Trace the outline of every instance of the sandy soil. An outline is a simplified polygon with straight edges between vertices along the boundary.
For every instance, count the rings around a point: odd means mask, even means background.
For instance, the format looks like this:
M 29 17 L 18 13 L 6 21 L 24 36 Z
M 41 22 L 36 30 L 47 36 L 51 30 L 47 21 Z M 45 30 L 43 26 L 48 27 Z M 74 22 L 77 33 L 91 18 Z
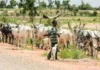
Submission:
M 14 46 L 8 44 L 0 43 L 0 70 L 100 70 L 100 61 L 90 59 L 74 60 L 70 60 L 70 59 L 65 61 L 61 60 L 51 61 L 52 60 L 47 60 L 46 57 L 42 56 L 42 54 L 46 51 L 37 49 L 32 51 L 33 50 L 21 50 L 21 49 Z
M 96 29 L 100 30 L 100 23 L 94 23 L 96 24 L 91 23 L 90 24 L 86 24 L 85 27 L 85 28 L 92 29 Z M 60 27 L 68 28 L 68 25 L 66 24 L 65 24 Z M 76 24 L 73 24 L 72 27 L 79 24 L 80 23 Z

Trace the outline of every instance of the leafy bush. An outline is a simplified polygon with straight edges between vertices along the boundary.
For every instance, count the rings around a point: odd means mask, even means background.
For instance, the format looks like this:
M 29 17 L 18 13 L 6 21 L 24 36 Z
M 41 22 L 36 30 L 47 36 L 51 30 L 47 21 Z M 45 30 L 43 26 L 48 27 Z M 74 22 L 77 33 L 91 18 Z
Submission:
M 99 13 L 95 10 L 94 9 L 93 16 L 97 16 L 98 14 Z
M 64 59 L 67 58 L 76 59 L 85 58 L 86 56 L 85 52 L 84 52 L 81 50 L 74 48 L 68 48 L 66 49 L 65 49 L 59 53 L 60 58 Z
M 4 22 L 4 23 L 8 22 L 8 20 L 6 16 L 2 16 L 0 19 L 0 21 Z
M 76 20 L 81 21 L 81 19 L 79 18 Z

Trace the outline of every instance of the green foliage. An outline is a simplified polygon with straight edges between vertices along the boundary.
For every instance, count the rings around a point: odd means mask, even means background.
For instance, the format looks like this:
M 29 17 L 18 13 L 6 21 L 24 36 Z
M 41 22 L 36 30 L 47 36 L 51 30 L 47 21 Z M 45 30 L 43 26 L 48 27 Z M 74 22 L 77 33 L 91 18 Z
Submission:
M 69 4 L 70 0 L 63 0 L 63 3 L 64 9 L 68 9 L 69 8 Z
M 84 6 L 86 6 L 86 10 L 92 10 L 92 6 L 88 3 L 85 3 L 87 4 Z
M 62 51 L 59 53 L 60 58 L 64 59 L 68 58 L 75 59 L 85 58 L 86 56 L 85 52 L 84 52 L 81 50 L 74 48 L 70 47 L 72 48 L 66 48 Z
M 5 9 L 3 9 L 3 12 L 2 12 L 0 20 L 5 23 L 8 22 L 7 15 L 8 17 L 8 11 Z
M 80 10 L 89 10 L 93 9 L 91 5 L 88 3 L 85 4 L 83 1 L 83 0 L 82 0 L 81 4 L 82 3 L 79 7 Z
M 79 19 L 78 17 L 78 21 L 81 21 L 80 17 Z
M 6 16 L 2 16 L 0 20 L 1 21 L 4 23 L 8 22 L 8 20 Z
M 93 15 L 93 16 L 97 16 L 98 14 L 96 10 L 94 10 Z
M 60 1 L 59 0 L 55 0 L 55 4 L 57 9 L 61 8 L 60 7 Z
M 26 40 L 28 45 L 31 45 L 31 41 L 30 38 L 26 38 L 28 39 Z
M 37 14 L 37 7 L 35 7 L 35 0 L 21 0 L 20 4 L 19 2 L 19 7 L 24 9 L 21 10 L 23 14 L 26 14 L 27 11 L 30 18 L 30 20 L 33 24 L 33 16 L 34 18 Z
M 92 13 L 88 11 L 81 11 L 79 12 L 80 16 L 92 16 Z
M 6 6 L 6 2 L 3 0 L 1 1 L 0 2 L 0 8 L 5 8 Z
M 40 2 L 39 5 L 40 8 L 46 8 L 47 6 L 45 2 L 43 1 L 44 2 Z
M 49 3 L 48 8 L 52 9 L 54 1 L 52 0 L 48 0 Z
M 57 10 L 56 13 L 57 15 L 59 12 L 59 10 Z
M 46 25 L 45 23 L 46 26 L 51 25 L 52 21 L 52 19 L 48 19 Z
M 14 8 L 17 4 L 16 0 L 10 0 L 10 5 L 9 6 L 10 8 Z
M 62 51 L 58 53 L 58 56 L 63 59 L 67 59 L 65 58 L 72 59 L 79 59 L 86 58 L 87 57 L 85 53 L 86 52 L 84 52 L 81 50 L 71 47 L 72 48 L 66 48 Z M 47 56 L 49 54 L 46 52 L 41 55 L 43 56 Z

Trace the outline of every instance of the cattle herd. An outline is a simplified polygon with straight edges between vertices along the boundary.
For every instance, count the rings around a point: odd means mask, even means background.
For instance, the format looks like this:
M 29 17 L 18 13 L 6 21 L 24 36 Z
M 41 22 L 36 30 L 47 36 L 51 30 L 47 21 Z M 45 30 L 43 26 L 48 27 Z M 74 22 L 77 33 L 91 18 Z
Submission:
M 26 40 L 27 42 L 28 37 L 33 45 L 33 42 L 35 42 L 36 47 L 45 49 L 49 49 L 51 45 L 50 44 L 50 40 L 48 36 L 43 37 L 45 36 L 44 35 L 48 33 L 52 28 L 52 26 L 46 26 L 42 24 L 35 24 L 31 26 L 29 26 L 22 24 L 15 24 L 9 23 L 5 24 L 1 23 L 0 26 L 0 41 L 6 43 L 12 44 L 17 46 L 20 47 L 26 47 L 27 45 Z M 68 25 L 69 29 L 61 28 L 62 27 L 58 28 L 58 32 L 60 35 L 60 37 L 58 37 L 58 42 L 59 40 L 58 46 L 59 44 L 59 48 L 61 51 L 65 48 L 67 48 L 73 45 L 75 46 L 73 47 L 80 48 L 78 49 L 83 50 L 87 52 L 87 55 L 92 56 L 90 57 L 97 56 L 98 54 L 98 50 L 100 47 L 100 31 L 98 30 L 94 30 L 84 29 L 84 28 L 86 24 L 81 24 L 80 22 L 80 24 L 73 27 L 68 23 Z

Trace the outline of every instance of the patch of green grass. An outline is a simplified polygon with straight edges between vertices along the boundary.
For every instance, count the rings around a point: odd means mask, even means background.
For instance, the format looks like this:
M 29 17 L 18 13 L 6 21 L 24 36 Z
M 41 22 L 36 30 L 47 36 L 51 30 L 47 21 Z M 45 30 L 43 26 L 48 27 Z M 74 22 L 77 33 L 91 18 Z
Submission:
M 62 59 L 79 59 L 86 58 L 87 57 L 84 51 L 78 49 L 73 47 L 69 47 L 71 48 L 65 48 L 63 51 L 59 52 L 58 53 L 58 57 L 60 57 Z M 48 53 L 46 52 L 41 55 L 43 56 L 47 56 Z
M 27 38 L 26 41 L 28 45 L 31 45 L 31 41 L 30 38 Z
M 74 48 L 65 48 L 64 50 L 59 53 L 59 57 L 63 59 L 69 58 L 74 59 L 76 59 L 85 58 L 86 56 L 85 52 L 84 52 L 81 50 Z

